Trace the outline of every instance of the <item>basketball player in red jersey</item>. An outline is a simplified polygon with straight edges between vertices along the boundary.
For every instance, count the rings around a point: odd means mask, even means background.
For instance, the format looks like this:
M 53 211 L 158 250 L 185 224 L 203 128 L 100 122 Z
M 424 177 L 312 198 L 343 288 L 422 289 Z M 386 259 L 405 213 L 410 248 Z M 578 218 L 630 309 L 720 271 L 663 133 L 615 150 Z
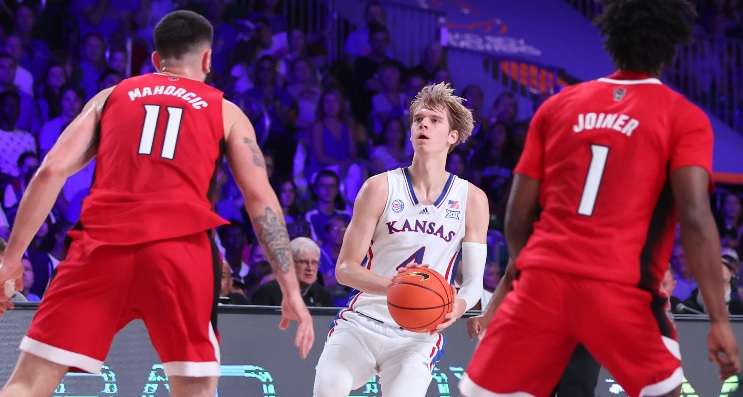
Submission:
M 209 186 L 224 143 L 233 174 L 245 197 L 247 211 L 283 291 L 281 329 L 291 320 L 299 321 L 295 342 L 301 356 L 305 358 L 314 340 L 312 321 L 300 295 L 280 205 L 268 182 L 264 161 L 249 120 L 234 103 L 224 100 L 221 92 L 203 83 L 210 68 L 213 27 L 203 16 L 187 11 L 176 11 L 165 16 L 155 28 L 153 62 L 159 73 L 130 78 L 96 95 L 63 133 L 42 164 L 22 200 L 0 274 L 0 283 L 22 277 L 21 257 L 43 220 L 47 217 L 66 178 L 96 158 L 96 178 L 84 203 L 79 226 L 69 234 L 72 242 L 65 260 L 61 263 L 21 346 L 21 354 L 15 370 L 0 396 L 49 396 L 69 368 L 98 373 L 116 332 L 135 318 L 142 318 L 163 363 L 174 396 L 214 396 L 219 372 L 219 349 L 213 322 L 220 278 L 219 265 L 209 239 L 209 231 L 226 222 L 214 213 L 208 200 Z
M 722 379 L 741 371 L 738 346 L 731 329 L 723 299 L 719 241 L 708 198 L 713 138 L 710 123 L 702 111 L 657 79 L 662 67 L 672 61 L 676 46 L 689 38 L 695 13 L 688 0 L 609 0 L 599 21 L 606 45 L 619 70 L 609 77 L 570 87 L 547 100 L 534 115 L 509 199 L 506 220 L 506 236 L 513 259 L 483 319 L 491 322 L 459 385 L 464 396 L 547 396 L 558 380 L 577 344 L 581 342 L 602 365 L 610 371 L 629 396 L 678 396 L 683 376 L 679 345 L 658 290 L 670 257 L 676 220 L 681 222 L 682 240 L 689 263 L 710 309 L 709 358 L 718 364 Z

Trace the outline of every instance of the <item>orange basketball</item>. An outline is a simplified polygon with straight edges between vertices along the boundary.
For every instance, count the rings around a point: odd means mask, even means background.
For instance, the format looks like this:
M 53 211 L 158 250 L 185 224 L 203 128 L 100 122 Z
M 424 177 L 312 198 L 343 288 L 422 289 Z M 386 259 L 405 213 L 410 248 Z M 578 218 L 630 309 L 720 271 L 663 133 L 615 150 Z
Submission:
M 428 268 L 412 268 L 396 276 L 389 287 L 387 295 L 387 305 L 393 319 L 404 329 L 415 332 L 428 332 L 433 330 L 444 321 L 444 316 L 451 311 L 454 293 L 452 288 L 442 275 L 435 271 Z

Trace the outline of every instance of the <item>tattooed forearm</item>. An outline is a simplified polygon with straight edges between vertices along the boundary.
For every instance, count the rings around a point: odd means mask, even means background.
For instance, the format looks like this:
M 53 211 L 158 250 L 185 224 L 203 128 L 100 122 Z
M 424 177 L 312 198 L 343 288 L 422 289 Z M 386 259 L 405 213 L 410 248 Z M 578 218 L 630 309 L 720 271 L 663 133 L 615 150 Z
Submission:
M 265 161 L 262 153 L 258 147 L 256 142 L 250 138 L 246 137 L 242 139 L 244 143 L 249 146 L 253 156 L 253 161 L 256 166 L 264 168 L 266 167 Z
M 274 270 L 278 270 L 284 273 L 288 272 L 291 268 L 292 264 L 292 257 L 289 244 L 289 237 L 283 220 L 271 207 L 266 207 L 265 214 L 255 217 L 253 223 L 256 234 L 260 242 L 266 250 L 266 254 Z

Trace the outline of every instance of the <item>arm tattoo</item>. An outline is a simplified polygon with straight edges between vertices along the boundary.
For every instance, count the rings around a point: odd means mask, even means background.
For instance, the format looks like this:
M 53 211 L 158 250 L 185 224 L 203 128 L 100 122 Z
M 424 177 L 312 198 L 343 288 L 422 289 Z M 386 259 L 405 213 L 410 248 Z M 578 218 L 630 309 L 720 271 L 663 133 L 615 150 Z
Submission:
M 262 154 L 255 141 L 250 138 L 246 137 L 242 139 L 244 143 L 249 146 L 253 156 L 253 161 L 255 165 L 262 168 L 266 167 L 264 158 Z
M 266 250 L 266 254 L 270 261 L 274 270 L 278 270 L 284 273 L 288 272 L 291 268 L 292 264 L 292 257 L 289 244 L 289 237 L 283 219 L 269 207 L 266 207 L 265 214 L 256 217 L 253 223 L 259 240 Z

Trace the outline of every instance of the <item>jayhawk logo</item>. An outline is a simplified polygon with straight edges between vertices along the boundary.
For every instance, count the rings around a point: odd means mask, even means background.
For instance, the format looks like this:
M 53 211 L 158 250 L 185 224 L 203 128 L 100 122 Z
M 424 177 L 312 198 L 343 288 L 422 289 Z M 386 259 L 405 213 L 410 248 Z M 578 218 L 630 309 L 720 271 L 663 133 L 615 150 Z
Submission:
M 424 281 L 429 280 L 430 276 L 428 273 L 416 271 L 417 272 L 411 272 L 411 276 L 415 276 L 422 277 L 420 278 Z

